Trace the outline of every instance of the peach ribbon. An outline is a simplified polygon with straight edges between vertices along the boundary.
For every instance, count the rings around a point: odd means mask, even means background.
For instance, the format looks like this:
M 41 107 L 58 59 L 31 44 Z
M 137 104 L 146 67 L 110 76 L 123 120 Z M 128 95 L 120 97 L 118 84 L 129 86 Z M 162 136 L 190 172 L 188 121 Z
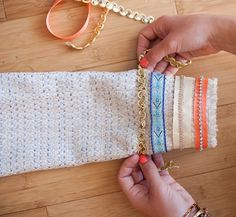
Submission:
M 202 107 L 202 112 L 203 128 L 203 147 L 206 148 L 207 148 L 208 144 L 208 133 L 207 112 L 207 97 L 208 83 L 208 79 L 204 79 L 203 84 L 203 89 L 202 102 L 203 100 Z
M 199 111 L 199 98 L 200 82 L 200 78 L 197 78 L 195 82 L 195 86 L 194 105 L 194 119 L 195 137 L 195 146 L 198 151 L 200 148 L 200 130 Z M 208 83 L 208 79 L 204 79 L 203 81 L 202 94 L 202 132 L 203 145 L 203 148 L 207 148 L 208 144 L 208 130 L 206 110 L 207 93 Z
M 86 4 L 87 6 L 87 16 L 85 21 L 81 28 L 75 33 L 72 35 L 66 36 L 62 36 L 57 34 L 52 30 L 50 20 L 50 16 L 53 10 L 59 4 L 64 0 L 55 0 L 48 13 L 46 19 L 46 24 L 47 28 L 52 35 L 58 38 L 66 41 L 70 41 L 74 40 L 74 39 L 79 37 L 86 29 L 88 25 L 90 17 L 91 11 L 91 5 L 90 3 Z

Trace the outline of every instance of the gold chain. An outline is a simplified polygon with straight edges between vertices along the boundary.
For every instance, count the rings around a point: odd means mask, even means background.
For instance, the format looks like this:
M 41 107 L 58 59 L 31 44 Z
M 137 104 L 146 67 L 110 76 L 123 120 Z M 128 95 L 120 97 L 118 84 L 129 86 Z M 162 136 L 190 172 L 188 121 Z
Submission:
M 127 17 L 136 21 L 140 21 L 146 24 L 154 22 L 154 17 L 150 16 L 147 16 L 136 11 L 133 12 L 131 9 L 126 9 L 122 6 L 117 4 L 117 3 L 106 0 L 74 0 L 76 1 L 80 1 L 87 4 L 90 3 L 95 6 L 99 6 L 105 9 L 104 10 L 96 27 L 93 34 L 88 42 L 83 46 L 77 46 L 71 42 L 66 42 L 66 45 L 78 50 L 82 50 L 88 47 L 95 42 L 97 38 L 100 34 L 100 32 L 104 27 L 105 21 L 106 23 L 106 18 L 110 10 L 123 16 Z M 139 124 L 138 147 L 138 153 L 146 155 L 148 154 L 148 148 L 146 142 L 146 115 L 147 117 L 146 108 L 146 71 L 139 63 L 137 73 L 137 86 L 138 92 L 137 90 L 138 104 Z M 173 161 L 171 161 L 159 169 L 160 171 L 165 170 L 172 169 L 177 167 Z M 173 62 L 177 62 L 178 69 L 181 64 L 185 64 L 184 67 L 188 63 L 183 63 L 178 61 L 173 58 L 170 63 L 171 65 L 176 64 Z M 147 54 L 148 50 L 145 50 L 139 57 L 139 62 Z M 166 56 L 165 60 L 169 62 L 169 56 Z
M 74 42 L 65 42 L 66 45 L 73 48 L 77 50 L 83 50 L 88 47 L 93 43 L 94 43 L 99 35 L 100 35 L 101 31 L 104 27 L 108 13 L 109 13 L 109 10 L 106 8 L 104 8 L 102 13 L 101 14 L 100 19 L 97 25 L 94 30 L 93 34 L 88 41 L 88 42 L 81 46 L 78 46 L 73 43 Z
M 146 143 L 146 118 L 147 114 L 146 105 L 146 93 L 147 95 L 146 86 L 146 72 L 144 68 L 139 63 L 137 72 L 137 86 L 138 92 L 137 90 L 138 104 L 139 124 L 138 146 L 138 154 L 141 155 L 148 155 L 148 147 Z M 159 167 L 159 171 L 169 170 L 177 168 L 179 168 L 180 167 L 176 165 L 174 161 L 170 161 L 160 168 Z M 139 62 L 140 62 L 143 57 L 147 54 L 149 50 L 145 50 L 139 57 Z
M 146 15 L 130 9 L 125 9 L 123 6 L 111 1 L 107 0 L 76 0 L 74 1 L 79 1 L 87 4 L 90 3 L 94 6 L 98 6 L 103 8 L 107 8 L 107 9 L 112 11 L 122 16 L 128 17 L 128 18 L 136 20 L 136 21 L 140 21 L 146 24 L 151 23 L 154 21 L 154 17 L 152 16 L 148 16 Z
M 146 96 L 146 73 L 144 68 L 139 64 L 138 66 L 137 75 L 137 82 L 138 88 L 137 86 L 138 91 L 137 93 L 138 101 L 138 105 L 139 123 L 139 127 L 138 146 L 138 153 L 146 155 L 148 151 L 147 149 L 146 140 Z M 145 52 L 140 55 L 139 57 L 139 61 L 144 57 L 147 52 L 146 50 Z
M 136 21 L 139 21 L 146 24 L 152 23 L 154 21 L 154 17 L 152 16 L 146 16 L 146 15 L 130 9 L 125 9 L 122 5 L 118 5 L 117 3 L 109 1 L 110 0 L 75 0 L 86 4 L 90 4 L 90 3 L 94 6 L 98 6 L 104 9 L 100 17 L 100 19 L 93 33 L 93 34 L 85 45 L 81 46 L 77 46 L 72 42 L 66 42 L 65 44 L 70 47 L 79 50 L 83 50 L 88 47 L 93 43 L 94 43 L 100 34 L 102 29 L 103 29 L 106 21 L 107 16 L 109 12 L 110 11 L 114 11 L 113 12 L 118 14 L 121 16 L 126 17 L 130 19 L 132 19 Z M 164 60 L 170 64 L 170 65 L 179 69 L 180 69 L 192 63 L 191 59 L 186 61 L 186 62 L 179 61 L 175 59 L 175 58 L 168 55 L 164 57 Z
M 107 1 L 109 0 L 74 0 L 87 4 L 91 3 L 94 6 L 98 6 L 104 9 L 99 21 L 92 35 L 86 44 L 82 46 L 78 46 L 76 45 L 72 42 L 65 42 L 66 45 L 72 48 L 79 50 L 83 50 L 88 47 L 93 43 L 94 43 L 99 35 L 100 35 L 101 31 L 104 27 L 105 21 L 106 23 L 106 18 L 110 10 L 120 15 L 128 18 L 133 19 L 136 21 L 140 21 L 146 24 L 151 23 L 154 21 L 154 17 L 145 15 L 136 11 L 132 11 L 131 9 L 126 9 L 122 6 L 117 4 L 118 3 Z
M 165 165 L 160 168 L 159 167 L 159 171 L 165 171 L 163 170 L 169 171 L 167 170 L 177 169 L 180 167 L 177 165 L 176 164 L 173 160 L 170 161 L 165 164 Z
M 170 65 L 179 69 L 180 69 L 191 64 L 192 62 L 191 60 L 187 60 L 186 62 L 179 61 L 175 59 L 175 58 L 168 55 L 164 57 L 164 60 L 170 64 Z

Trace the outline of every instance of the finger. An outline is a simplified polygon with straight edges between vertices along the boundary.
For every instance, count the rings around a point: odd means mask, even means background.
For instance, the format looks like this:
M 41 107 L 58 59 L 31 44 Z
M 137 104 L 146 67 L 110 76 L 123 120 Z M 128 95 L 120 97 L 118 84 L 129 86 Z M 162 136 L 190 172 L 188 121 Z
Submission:
M 186 60 L 190 60 L 194 57 L 191 55 L 191 52 L 181 52 L 183 53 L 178 53 L 178 55 Z
M 159 38 L 154 39 L 156 40 L 151 41 L 150 46 L 150 48 L 154 46 L 160 42 L 162 40 Z
M 134 180 L 132 176 L 132 173 L 138 165 L 139 157 L 138 155 L 133 155 L 125 160 L 121 166 L 121 167 L 118 174 L 118 180 L 122 189 L 125 193 L 129 192 L 129 191 L 135 184 Z
M 160 72 L 160 73 L 164 73 L 169 64 L 169 63 L 162 59 L 159 63 L 156 64 L 158 65 L 156 65 L 154 70 Z M 175 54 L 171 54 L 170 56 L 175 57 Z
M 168 35 L 168 36 L 159 43 L 150 49 L 149 51 L 144 58 L 145 58 L 148 63 L 148 67 L 147 67 L 150 71 L 154 71 L 153 70 L 157 64 L 157 63 L 161 61 L 164 57 L 165 56 L 169 54 L 176 53 L 177 49 L 177 42 L 174 40 L 170 38 L 172 37 Z
M 140 168 L 138 169 L 136 169 L 136 170 L 132 172 L 132 176 L 134 180 L 135 184 L 139 184 L 140 182 L 144 180 L 144 177 L 142 172 Z
M 160 168 L 164 166 L 164 161 L 162 155 L 159 153 L 155 154 L 152 156 L 152 157 L 155 164 L 157 168 Z M 164 171 L 160 171 L 159 173 L 161 176 L 168 175 L 169 175 L 168 171 L 166 170 L 162 170 Z
M 179 69 L 173 66 L 169 65 L 168 66 L 165 70 L 164 73 L 166 75 L 175 75 L 178 71 Z M 178 56 L 177 54 L 175 58 L 177 61 L 186 62 L 188 59 L 185 58 L 178 54 Z
M 195 57 L 203 56 L 211 54 L 214 54 L 214 52 L 211 52 L 208 50 L 202 48 L 200 49 L 194 50 L 190 50 L 186 52 L 183 52 L 179 53 L 180 55 L 187 59 L 191 59 Z
M 164 16 L 162 16 L 152 23 L 148 25 L 140 31 L 138 39 L 137 52 L 138 57 L 143 51 L 149 49 L 151 41 L 155 40 L 158 38 L 163 39 L 164 37 L 165 32 L 168 32 L 165 30 L 167 26 L 167 19 L 171 18 L 170 17 Z
M 177 73 L 179 69 L 170 65 L 165 69 L 165 70 L 163 74 L 165 74 L 167 76 L 173 76 Z
M 137 49 L 137 57 L 139 57 L 143 52 L 151 47 L 151 41 L 147 38 L 146 37 L 144 34 L 140 33 L 138 38 Z
M 162 60 L 158 63 L 157 64 L 154 69 L 154 71 L 158 72 L 163 73 L 168 66 L 168 63 L 166 61 Z
M 140 166 L 142 170 L 144 176 L 147 181 L 147 182 L 151 189 L 152 188 L 159 188 L 162 183 L 159 172 L 158 171 L 156 166 L 152 160 L 150 159 L 148 159 L 146 163 L 142 164 L 140 164 Z

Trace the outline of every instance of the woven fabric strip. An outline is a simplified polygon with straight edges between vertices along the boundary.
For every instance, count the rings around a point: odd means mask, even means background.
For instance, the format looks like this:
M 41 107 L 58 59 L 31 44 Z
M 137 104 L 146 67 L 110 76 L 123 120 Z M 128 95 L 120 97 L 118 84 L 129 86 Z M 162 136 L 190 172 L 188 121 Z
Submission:
M 136 70 L 114 73 L 108 72 L 84 72 L 80 73 L 74 72 L 27 73 L 0 73 L 0 176 L 45 169 L 72 166 L 97 161 L 102 161 L 126 157 L 137 152 L 138 136 L 138 118 L 136 76 Z M 150 127 L 147 127 L 147 134 L 150 135 Z M 148 140 L 146 144 L 151 144 Z M 149 75 L 147 78 L 149 84 Z
M 207 112 L 207 107 L 206 109 L 207 103 L 207 96 L 208 84 L 208 80 L 206 77 L 203 81 L 203 87 L 202 104 L 202 114 L 203 130 L 203 147 L 205 150 L 208 146 L 208 129 Z
M 166 143 L 165 122 L 164 108 L 165 84 L 165 76 L 159 73 L 153 72 L 151 76 L 151 88 L 150 92 L 151 96 L 150 108 L 151 120 L 151 141 L 154 154 L 155 153 L 167 152 Z
M 173 149 L 179 149 L 180 147 L 179 140 L 180 142 L 179 135 L 179 103 L 180 81 L 180 77 L 176 76 L 175 80 L 174 95 L 174 102 L 173 123 Z
M 136 73 L 137 69 L 123 72 L 40 72 L 26 73 L 22 72 L 10 73 L 0 73 L 0 176 L 4 176 L 32 171 L 74 166 L 92 162 L 102 161 L 123 158 L 138 152 L 138 106 Z M 173 146 L 175 132 L 179 132 L 175 124 L 175 120 L 178 115 L 178 109 L 174 108 L 178 100 L 179 87 L 175 84 L 179 77 L 166 77 L 160 74 L 147 72 L 147 89 L 146 106 L 148 107 L 146 119 L 146 138 L 150 154 L 160 152 L 169 151 L 177 147 Z M 208 83 L 206 95 L 206 121 L 208 125 L 208 135 L 209 147 L 215 147 L 217 143 L 216 136 L 217 129 L 216 122 L 217 79 L 208 79 Z M 188 93 L 188 85 L 184 85 L 184 101 L 193 100 Z M 194 142 L 190 145 L 185 147 L 194 148 Z M 184 117 L 183 124 L 189 119 Z M 183 116 L 187 115 L 183 111 Z
M 167 151 L 171 151 L 173 148 L 173 111 L 174 93 L 174 83 L 175 79 L 174 76 L 166 76 L 165 79 L 165 98 L 164 103 L 165 121 L 166 137 L 166 141 Z
M 183 133 L 183 148 L 190 148 L 194 142 L 193 133 L 193 105 L 194 91 L 195 79 L 193 78 L 187 77 L 183 77 L 184 86 L 183 91 L 183 102 L 182 107 L 183 115 L 182 120 L 183 127 L 182 125 Z

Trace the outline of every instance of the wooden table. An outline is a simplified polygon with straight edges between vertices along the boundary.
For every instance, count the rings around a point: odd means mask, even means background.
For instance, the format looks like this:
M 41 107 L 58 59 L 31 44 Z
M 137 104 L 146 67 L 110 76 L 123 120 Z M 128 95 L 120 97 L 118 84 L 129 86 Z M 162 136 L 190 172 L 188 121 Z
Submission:
M 0 71 L 57 71 L 102 70 L 115 71 L 131 69 L 136 67 L 136 43 L 137 35 L 143 25 L 116 15 L 110 14 L 104 30 L 95 44 L 82 52 L 73 51 L 64 46 L 61 41 L 55 39 L 47 31 L 45 27 L 45 16 L 51 4 L 52 0 L 5 0 L 6 21 L 0 23 Z M 37 172 L 2 178 L 0 180 L 0 215 L 7 217 L 76 217 L 80 216 L 87 217 L 98 217 L 143 216 L 131 208 L 118 185 L 116 175 L 122 160 L 112 161 L 113 162 L 98 163 L 71 168 Z M 180 169 L 171 174 L 199 201 L 200 205 L 208 207 L 214 216 L 235 216 L 236 210 L 235 206 L 236 192 L 236 123 L 236 57 L 230 54 L 221 53 L 216 55 L 196 59 L 191 66 L 178 73 L 193 76 L 204 74 L 211 77 L 219 77 L 219 85 L 218 120 L 219 127 L 218 140 L 219 144 L 217 148 L 198 153 L 193 150 L 177 151 L 163 155 L 166 160 L 174 159 L 180 165 Z M 205 13 L 214 13 L 232 15 L 236 15 L 236 5 L 235 0 L 142 0 L 136 0 L 130 1 L 118 0 L 124 5 L 145 13 L 154 15 L 158 17 L 165 14 L 171 15 L 178 14 Z M 54 23 L 55 28 L 61 25 L 61 32 L 73 32 L 82 21 L 85 14 L 85 8 L 79 3 L 72 1 L 66 1 L 53 16 L 58 19 Z M 82 39 L 88 38 L 98 19 L 100 11 L 99 9 L 93 9 L 92 24 Z

